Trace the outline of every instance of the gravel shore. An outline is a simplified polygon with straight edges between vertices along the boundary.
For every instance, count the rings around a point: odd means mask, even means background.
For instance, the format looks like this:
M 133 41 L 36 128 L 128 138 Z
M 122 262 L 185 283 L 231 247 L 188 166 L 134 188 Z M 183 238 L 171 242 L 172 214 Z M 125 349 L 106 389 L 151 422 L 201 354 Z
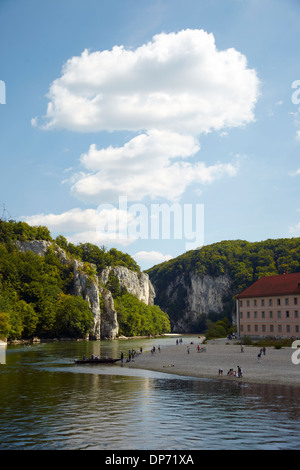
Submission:
M 194 377 L 212 378 L 222 380 L 236 380 L 244 382 L 271 384 L 281 384 L 300 387 L 300 365 L 293 364 L 292 359 L 292 354 L 295 350 L 288 347 L 277 349 L 271 347 L 266 349 L 266 353 L 261 355 L 261 359 L 257 358 L 261 348 L 250 346 L 244 346 L 244 351 L 241 353 L 241 345 L 234 344 L 233 340 L 215 340 L 199 346 L 206 348 L 206 352 L 197 352 L 198 343 L 190 344 L 187 341 L 179 345 L 160 347 L 160 353 L 157 347 L 155 353 L 145 352 L 139 355 L 131 362 L 126 365 L 131 368 L 145 369 Z M 237 373 L 239 365 L 242 370 L 242 377 L 232 376 L 228 376 L 227 372 L 231 369 Z M 223 375 L 219 375 L 219 369 L 223 369 Z

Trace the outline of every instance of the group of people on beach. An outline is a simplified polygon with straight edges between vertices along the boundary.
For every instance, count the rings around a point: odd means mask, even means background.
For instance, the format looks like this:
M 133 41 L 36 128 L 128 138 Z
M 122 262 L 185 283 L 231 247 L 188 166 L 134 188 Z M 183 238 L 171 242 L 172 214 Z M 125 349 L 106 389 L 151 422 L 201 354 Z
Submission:
M 260 353 L 259 351 L 257 358 L 259 363 L 261 362 L 261 358 L 262 354 L 265 355 L 266 353 L 266 349 L 267 348 L 263 347 L 260 349 Z
M 127 363 L 132 361 L 137 356 L 143 352 L 142 347 L 141 347 L 139 352 L 133 349 L 129 349 L 128 356 L 128 358 L 126 360 Z M 124 355 L 122 351 L 121 353 L 121 363 L 125 362 L 124 361 Z
M 232 368 L 229 369 L 227 373 L 227 376 L 231 376 L 241 378 L 243 376 L 243 372 L 240 366 L 237 366 L 237 371 Z M 223 369 L 221 368 L 220 367 L 218 375 L 221 376 L 223 376 Z

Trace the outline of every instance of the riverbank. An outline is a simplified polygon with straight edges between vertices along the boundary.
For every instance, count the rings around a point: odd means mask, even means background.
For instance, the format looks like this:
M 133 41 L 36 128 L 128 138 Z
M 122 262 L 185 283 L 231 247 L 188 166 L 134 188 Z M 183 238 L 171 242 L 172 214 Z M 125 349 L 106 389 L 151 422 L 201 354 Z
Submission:
M 187 341 L 177 345 L 174 338 L 174 346 L 162 346 L 153 353 L 149 351 L 139 355 L 131 362 L 126 365 L 131 368 L 145 369 L 174 374 L 203 378 L 212 378 L 222 380 L 269 384 L 280 384 L 300 387 L 300 366 L 292 363 L 292 354 L 295 350 L 289 347 L 278 349 L 271 347 L 266 349 L 266 353 L 257 358 L 261 348 L 250 346 L 244 346 L 242 353 L 240 345 L 234 344 L 234 340 L 211 340 L 206 345 L 198 344 L 206 350 L 202 352 L 197 352 L 198 343 L 191 344 Z M 230 369 L 238 373 L 238 365 L 242 370 L 242 378 L 227 374 Z M 223 369 L 223 374 L 219 375 L 219 369 Z

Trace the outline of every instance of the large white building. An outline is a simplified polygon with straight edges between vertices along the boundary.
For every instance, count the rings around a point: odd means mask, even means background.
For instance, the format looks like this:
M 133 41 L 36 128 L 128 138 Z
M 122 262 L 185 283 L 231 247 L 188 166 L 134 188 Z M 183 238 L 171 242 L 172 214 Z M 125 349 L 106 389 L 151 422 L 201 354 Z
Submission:
M 300 338 L 300 273 L 287 274 L 264 277 L 255 282 L 241 293 L 235 297 L 237 304 L 237 330 L 239 336 L 258 336 L 291 337 Z

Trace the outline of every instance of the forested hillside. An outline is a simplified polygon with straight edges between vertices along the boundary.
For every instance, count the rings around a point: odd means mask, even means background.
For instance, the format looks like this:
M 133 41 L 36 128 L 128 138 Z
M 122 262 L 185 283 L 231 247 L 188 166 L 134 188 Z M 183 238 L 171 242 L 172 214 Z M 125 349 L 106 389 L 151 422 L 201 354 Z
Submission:
M 59 338 L 64 337 L 75 338 L 84 337 L 89 331 L 93 322 L 93 316 L 88 302 L 79 295 L 74 295 L 74 275 L 72 262 L 64 263 L 58 257 L 54 247 L 59 246 L 67 255 L 70 260 L 74 259 L 82 261 L 85 274 L 89 277 L 100 273 L 107 266 L 120 266 L 140 274 L 140 268 L 131 256 L 113 248 L 109 250 L 88 243 L 76 245 L 70 244 L 62 235 L 53 240 L 47 227 L 33 227 L 23 222 L 7 221 L 0 220 L 0 338 L 19 339 L 29 339 L 35 336 L 42 338 Z M 120 289 L 118 279 L 111 277 L 106 288 L 112 292 L 120 326 L 120 334 L 134 335 L 151 334 L 157 334 L 171 330 L 168 317 L 158 306 L 146 305 L 133 296 L 127 293 L 126 289 Z M 42 257 L 29 250 L 24 252 L 19 251 L 17 242 L 26 242 L 35 240 L 47 242 L 47 251 Z
M 223 310 L 215 314 L 211 307 L 205 311 L 193 311 L 195 325 L 204 325 L 204 318 L 211 315 L 213 319 L 223 318 L 224 314 L 231 320 L 234 312 L 234 306 L 233 297 L 262 276 L 281 274 L 285 272 L 300 272 L 300 238 L 291 238 L 289 239 L 269 239 L 265 241 L 251 243 L 243 240 L 225 241 L 205 246 L 198 250 L 190 251 L 176 258 L 153 267 L 147 271 L 155 288 L 157 304 L 168 313 L 172 324 L 178 324 L 179 319 L 189 315 L 189 306 L 193 303 L 191 297 L 191 275 L 195 284 L 196 277 L 200 283 L 202 279 L 216 279 L 227 278 L 231 285 L 223 299 Z
M 163 282 L 172 280 L 179 274 L 190 271 L 198 272 L 201 275 L 208 274 L 212 276 L 218 276 L 225 273 L 231 274 L 234 284 L 234 288 L 236 292 L 244 289 L 262 276 L 281 274 L 285 272 L 296 272 L 300 271 L 300 238 L 293 238 L 289 239 L 269 239 L 265 241 L 251 243 L 243 240 L 225 241 L 205 246 L 198 250 L 192 250 L 172 260 L 157 265 L 146 271 L 155 282 L 156 285 L 162 285 Z

